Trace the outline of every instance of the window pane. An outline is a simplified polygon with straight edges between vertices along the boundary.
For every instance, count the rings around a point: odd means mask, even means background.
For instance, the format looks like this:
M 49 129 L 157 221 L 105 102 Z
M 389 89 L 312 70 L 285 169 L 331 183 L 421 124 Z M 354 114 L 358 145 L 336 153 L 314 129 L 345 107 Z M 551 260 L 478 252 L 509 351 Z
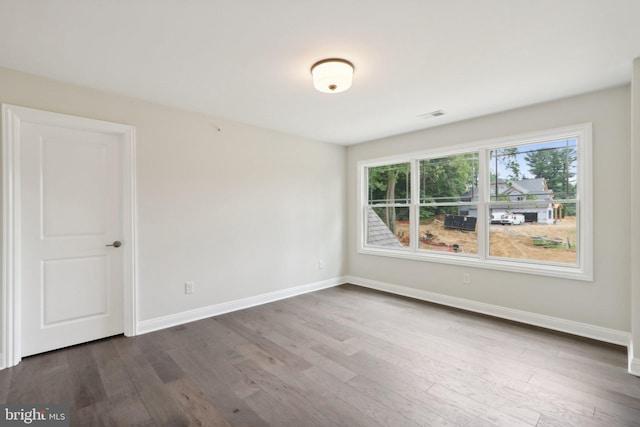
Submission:
M 370 245 L 392 248 L 401 248 L 410 246 L 409 207 L 366 207 L 367 223 L 367 244 Z
M 538 200 L 563 199 L 575 199 L 577 192 L 577 140 L 574 138 L 500 149 L 490 151 L 490 196 L 492 201 Z
M 489 249 L 490 256 L 537 261 L 547 261 L 577 265 L 577 239 L 576 204 L 564 204 L 555 202 L 546 204 L 534 203 L 521 206 L 516 209 L 506 210 L 502 207 L 495 207 L 491 209 Z
M 441 203 L 467 201 L 465 202 L 478 202 L 478 191 L 477 187 L 478 181 L 478 158 L 477 153 L 471 153 L 439 158 L 420 160 L 420 203 Z
M 410 203 L 410 163 L 403 163 L 399 164 L 371 167 L 367 168 L 368 174 L 368 201 L 369 205 L 385 204 L 406 204 Z
M 476 216 L 461 215 L 463 210 L 469 210 L 470 206 L 422 206 L 420 209 L 420 219 L 419 234 L 420 238 L 419 249 L 442 252 L 476 254 L 478 246 Z

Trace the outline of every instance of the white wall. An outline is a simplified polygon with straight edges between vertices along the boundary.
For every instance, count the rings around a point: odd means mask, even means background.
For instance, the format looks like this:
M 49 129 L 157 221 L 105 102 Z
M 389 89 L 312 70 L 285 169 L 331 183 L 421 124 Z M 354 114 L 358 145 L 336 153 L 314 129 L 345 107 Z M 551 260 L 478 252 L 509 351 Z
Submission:
M 640 210 L 640 170 L 638 166 L 640 162 L 640 58 L 636 58 L 633 64 L 633 74 L 631 90 L 632 108 L 631 107 L 632 133 L 630 162 L 631 170 L 631 210 L 632 214 L 631 239 L 631 253 L 632 257 L 631 270 L 631 324 L 632 338 L 629 350 L 629 371 L 640 377 L 640 225 L 637 214 Z
M 626 86 L 525 108 L 348 147 L 347 152 L 348 271 L 352 276 L 474 301 L 626 332 L 630 331 L 630 255 L 630 201 L 630 166 L 628 161 L 630 153 L 629 86 Z M 588 282 L 454 266 L 442 264 L 367 255 L 357 253 L 357 161 L 438 147 L 555 128 L 593 121 L 594 196 L 594 282 Z M 465 272 L 471 273 L 471 285 L 462 284 L 462 277 Z
M 42 78 L 0 68 L 0 102 L 109 121 L 130 124 L 137 127 L 139 274 L 139 320 L 152 320 L 164 316 L 348 275 L 540 314 L 621 331 L 630 331 L 631 316 L 630 203 L 630 86 L 626 86 L 348 147 L 339 147 Z M 593 283 L 356 254 L 356 163 L 360 160 L 565 126 L 584 122 L 594 122 L 594 228 L 595 278 Z M 188 280 L 196 281 L 196 293 L 190 297 L 183 294 L 183 283 Z M 472 285 L 462 285 L 462 272 L 471 272 Z M 318 270 L 319 259 L 325 260 L 325 270 Z
M 143 321 L 195 309 L 336 278 L 344 275 L 345 147 L 321 143 L 258 128 L 16 72 L 0 68 L 0 102 L 90 118 L 133 125 L 137 128 L 138 266 L 139 320 Z M 184 295 L 184 281 L 195 281 L 196 291 L 194 295 Z M 325 269 L 320 271 L 317 262 L 324 259 Z

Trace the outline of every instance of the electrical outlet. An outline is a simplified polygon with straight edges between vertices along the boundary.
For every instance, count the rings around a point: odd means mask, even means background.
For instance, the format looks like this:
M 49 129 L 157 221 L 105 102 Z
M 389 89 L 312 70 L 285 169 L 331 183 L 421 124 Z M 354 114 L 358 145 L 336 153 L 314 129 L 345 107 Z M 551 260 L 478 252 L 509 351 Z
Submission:
M 318 263 L 318 269 L 320 270 L 324 270 L 325 266 L 324 260 L 319 260 Z
M 185 294 L 193 294 L 195 290 L 195 283 L 192 281 L 190 281 L 185 283 Z
M 464 273 L 463 276 L 463 283 L 466 284 L 470 284 L 471 282 L 470 274 L 468 273 Z

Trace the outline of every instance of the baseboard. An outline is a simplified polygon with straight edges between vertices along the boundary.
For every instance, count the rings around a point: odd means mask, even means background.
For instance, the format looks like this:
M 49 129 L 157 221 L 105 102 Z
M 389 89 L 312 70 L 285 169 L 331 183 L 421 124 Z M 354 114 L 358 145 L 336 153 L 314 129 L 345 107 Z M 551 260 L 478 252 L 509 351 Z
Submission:
M 580 336 L 627 347 L 630 339 L 630 333 L 559 318 L 504 307 L 475 301 L 387 283 L 347 275 L 345 279 L 347 283 L 431 302 L 514 321 Z M 636 359 L 635 371 L 640 373 L 640 359 Z M 634 362 L 630 362 L 629 372 L 632 366 Z
M 298 286 L 282 290 L 209 306 L 161 317 L 137 322 L 138 335 L 175 326 L 287 298 L 347 283 L 426 301 L 537 326 L 627 347 L 629 346 L 630 334 L 626 332 L 529 312 L 436 293 L 388 283 L 352 276 L 346 276 Z M 640 359 L 630 357 L 629 366 L 629 373 L 640 376 Z
M 633 340 L 631 340 L 629 344 L 628 357 L 628 372 L 633 375 L 640 377 L 640 358 L 636 358 L 634 354 L 634 349 Z
M 147 320 L 137 322 L 137 330 L 138 334 L 143 334 L 195 321 L 214 316 L 255 306 L 303 294 L 339 285 L 345 283 L 345 277 L 340 277 L 322 281 L 298 286 L 286 289 L 241 299 L 218 304 Z

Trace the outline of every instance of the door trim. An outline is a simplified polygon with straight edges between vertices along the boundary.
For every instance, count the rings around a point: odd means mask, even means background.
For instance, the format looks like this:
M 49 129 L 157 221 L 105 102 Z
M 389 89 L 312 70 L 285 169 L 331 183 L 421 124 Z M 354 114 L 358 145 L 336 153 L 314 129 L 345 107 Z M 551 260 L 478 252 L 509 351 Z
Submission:
M 123 233 L 122 240 L 128 243 L 122 247 L 123 252 L 124 298 L 123 304 L 124 314 L 124 336 L 137 336 L 137 308 L 136 287 L 137 283 L 136 258 L 137 249 L 136 228 L 136 208 L 135 127 L 126 125 L 66 115 L 6 104 L 2 104 L 2 216 L 2 268 L 2 300 L 0 305 L 3 309 L 0 330 L 2 334 L 0 360 L 0 370 L 20 363 L 21 357 L 21 316 L 22 312 L 21 289 L 21 245 L 20 154 L 20 133 L 21 123 L 27 122 L 118 134 L 123 140 L 122 161 L 122 197 Z

